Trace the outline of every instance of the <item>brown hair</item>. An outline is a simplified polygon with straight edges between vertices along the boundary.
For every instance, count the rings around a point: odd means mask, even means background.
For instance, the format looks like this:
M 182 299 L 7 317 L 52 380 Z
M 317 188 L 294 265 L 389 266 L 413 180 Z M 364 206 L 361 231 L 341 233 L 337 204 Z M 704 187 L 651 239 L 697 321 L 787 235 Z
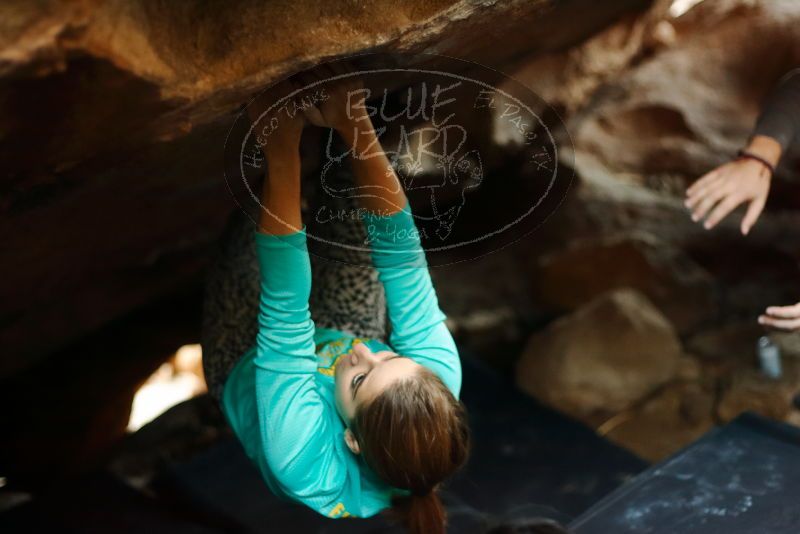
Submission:
M 463 406 L 435 374 L 423 366 L 413 378 L 401 380 L 391 385 L 373 400 L 358 410 L 352 424 L 352 430 L 359 443 L 364 460 L 382 480 L 394 487 L 409 490 L 412 495 L 393 498 L 394 511 L 412 533 L 436 534 L 445 532 L 446 514 L 438 494 L 439 484 L 463 465 L 467 459 L 469 447 L 469 427 Z

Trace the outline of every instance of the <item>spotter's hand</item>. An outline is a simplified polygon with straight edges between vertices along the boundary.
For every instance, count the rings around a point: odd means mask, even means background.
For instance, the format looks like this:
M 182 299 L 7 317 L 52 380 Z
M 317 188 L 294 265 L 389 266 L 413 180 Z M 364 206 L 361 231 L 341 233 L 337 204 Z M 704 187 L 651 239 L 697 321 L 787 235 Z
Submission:
M 795 331 L 800 330 L 800 303 L 787 306 L 774 306 L 768 307 L 763 315 L 759 316 L 758 321 L 760 324 L 772 327 L 777 329 L 789 331 Z

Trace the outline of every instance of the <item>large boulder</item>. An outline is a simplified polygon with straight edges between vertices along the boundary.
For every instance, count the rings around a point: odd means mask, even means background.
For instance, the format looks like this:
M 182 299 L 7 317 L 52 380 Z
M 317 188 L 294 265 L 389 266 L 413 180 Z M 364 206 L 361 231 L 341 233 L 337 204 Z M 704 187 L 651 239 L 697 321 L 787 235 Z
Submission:
M 682 351 L 680 342 L 673 326 L 645 295 L 631 289 L 625 288 L 603 294 L 573 313 L 554 322 L 545 329 L 531 337 L 516 369 L 516 381 L 522 389 L 556 408 L 580 418 L 585 418 L 596 412 L 617 412 L 629 407 L 675 376 Z

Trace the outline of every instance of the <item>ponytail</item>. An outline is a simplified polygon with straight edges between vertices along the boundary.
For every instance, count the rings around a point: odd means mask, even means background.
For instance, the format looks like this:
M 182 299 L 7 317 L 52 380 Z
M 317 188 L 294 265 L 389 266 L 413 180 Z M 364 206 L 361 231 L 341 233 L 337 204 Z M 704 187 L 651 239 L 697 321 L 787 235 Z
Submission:
M 446 513 L 437 491 L 433 490 L 424 495 L 413 495 L 401 497 L 395 497 L 392 502 L 393 506 L 393 511 L 399 520 L 411 534 L 446 534 Z
M 440 483 L 463 465 L 467 459 L 469 447 L 469 426 L 463 406 L 436 375 L 426 368 L 420 368 L 415 377 L 393 383 L 356 413 L 351 428 L 360 446 L 364 460 L 384 482 L 395 488 L 408 490 L 411 495 L 394 497 L 392 514 L 413 534 L 445 534 L 446 514 L 438 493 Z

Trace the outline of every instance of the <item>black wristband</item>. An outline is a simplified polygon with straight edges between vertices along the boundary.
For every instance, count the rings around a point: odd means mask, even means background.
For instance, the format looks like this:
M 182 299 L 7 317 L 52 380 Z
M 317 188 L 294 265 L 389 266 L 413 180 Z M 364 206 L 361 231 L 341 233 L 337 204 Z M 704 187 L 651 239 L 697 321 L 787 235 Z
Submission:
M 764 158 L 756 154 L 755 154 L 742 149 L 737 152 L 737 159 L 750 159 L 758 162 L 765 166 L 769 171 L 771 176 L 773 176 L 775 172 L 775 168 L 773 164 L 768 161 Z

